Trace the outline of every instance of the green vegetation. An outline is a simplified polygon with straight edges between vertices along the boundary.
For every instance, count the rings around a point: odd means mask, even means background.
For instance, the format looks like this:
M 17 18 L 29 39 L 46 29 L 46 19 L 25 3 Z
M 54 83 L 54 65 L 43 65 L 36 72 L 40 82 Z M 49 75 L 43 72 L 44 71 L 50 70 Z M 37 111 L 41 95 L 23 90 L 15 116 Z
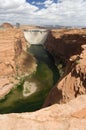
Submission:
M 36 78 L 40 81 L 48 86 L 50 85 L 50 87 L 53 83 L 53 74 L 49 67 L 48 66 L 48 65 L 43 62 L 39 62 L 38 65 L 37 71 L 35 75 L 35 79 Z
M 80 59 L 78 59 L 74 62 L 77 64 L 81 63 L 80 62 Z
M 61 64 L 60 63 L 57 67 L 59 71 L 60 77 L 62 77 L 64 73 L 63 69 L 63 65 Z

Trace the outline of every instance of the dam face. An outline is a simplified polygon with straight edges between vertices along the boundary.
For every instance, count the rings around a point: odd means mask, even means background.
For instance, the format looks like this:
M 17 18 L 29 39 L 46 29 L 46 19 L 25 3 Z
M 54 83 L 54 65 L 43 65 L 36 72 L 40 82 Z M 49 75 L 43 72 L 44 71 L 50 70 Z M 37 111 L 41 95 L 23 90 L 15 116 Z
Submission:
M 24 30 L 24 36 L 27 42 L 31 44 L 36 44 L 34 45 L 39 44 L 44 44 L 45 40 L 46 41 L 48 34 L 48 30 L 46 29 L 32 29 L 28 30 Z

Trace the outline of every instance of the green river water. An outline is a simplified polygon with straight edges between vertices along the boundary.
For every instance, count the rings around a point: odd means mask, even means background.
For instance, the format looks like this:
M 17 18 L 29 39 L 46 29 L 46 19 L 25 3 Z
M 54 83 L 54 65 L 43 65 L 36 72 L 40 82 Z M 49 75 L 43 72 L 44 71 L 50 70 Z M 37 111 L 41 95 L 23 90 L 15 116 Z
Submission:
M 29 112 L 37 110 L 41 108 L 45 99 L 48 94 L 50 90 L 54 85 L 59 77 L 59 73 L 57 68 L 54 64 L 54 60 L 52 58 L 48 53 L 43 47 L 42 45 L 31 45 L 31 46 L 28 51 L 33 54 L 37 61 L 37 71 L 30 76 L 25 79 L 22 79 L 20 84 L 15 88 L 11 90 L 12 91 L 1 100 L 0 101 L 0 113 L 6 113 Z M 24 84 L 26 80 L 26 86 L 27 86 L 24 90 Z M 31 95 L 32 87 L 34 91 Z M 34 86 L 36 87 L 33 87 Z

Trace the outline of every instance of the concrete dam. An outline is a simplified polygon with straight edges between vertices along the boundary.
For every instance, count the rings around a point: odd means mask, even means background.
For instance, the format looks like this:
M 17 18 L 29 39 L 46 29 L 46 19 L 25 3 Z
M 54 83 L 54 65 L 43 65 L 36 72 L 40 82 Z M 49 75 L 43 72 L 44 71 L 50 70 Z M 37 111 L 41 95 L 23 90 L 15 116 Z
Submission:
M 46 29 L 31 29 L 27 30 L 24 30 L 24 36 L 27 42 L 31 44 L 36 44 L 34 45 L 39 44 L 44 44 L 45 40 L 46 41 L 48 34 L 49 31 Z

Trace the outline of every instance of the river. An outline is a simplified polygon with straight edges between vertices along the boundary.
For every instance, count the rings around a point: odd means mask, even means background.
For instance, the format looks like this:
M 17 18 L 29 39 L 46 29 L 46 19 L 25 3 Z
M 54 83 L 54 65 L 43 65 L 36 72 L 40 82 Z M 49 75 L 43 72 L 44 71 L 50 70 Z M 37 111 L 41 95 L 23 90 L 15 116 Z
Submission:
M 59 73 L 57 68 L 54 63 L 54 61 L 51 55 L 46 51 L 42 45 L 31 45 L 31 47 L 27 50 L 36 58 L 37 64 L 37 68 L 36 72 L 35 72 L 31 75 L 25 79 L 22 79 L 21 84 L 20 84 L 15 88 L 11 90 L 9 94 L 5 96 L 1 101 L 0 99 L 0 113 L 14 113 L 29 112 L 37 110 L 41 108 L 45 99 L 47 96 L 50 90 L 55 84 L 59 78 Z

